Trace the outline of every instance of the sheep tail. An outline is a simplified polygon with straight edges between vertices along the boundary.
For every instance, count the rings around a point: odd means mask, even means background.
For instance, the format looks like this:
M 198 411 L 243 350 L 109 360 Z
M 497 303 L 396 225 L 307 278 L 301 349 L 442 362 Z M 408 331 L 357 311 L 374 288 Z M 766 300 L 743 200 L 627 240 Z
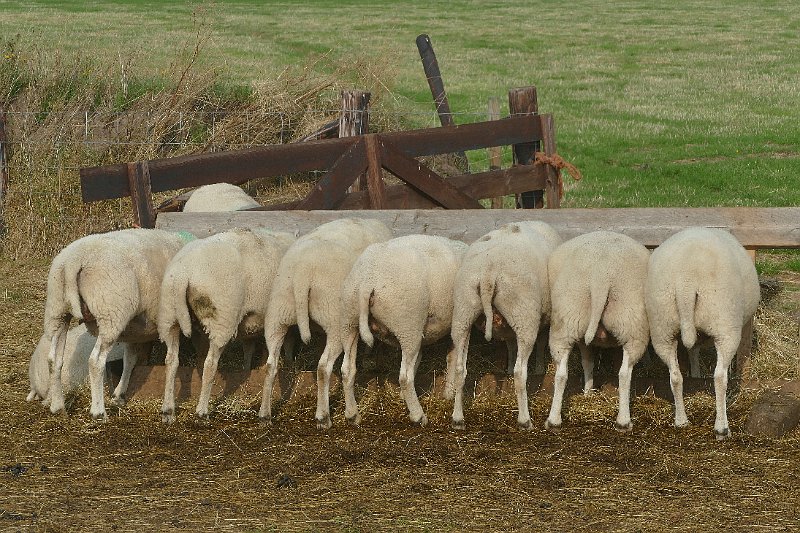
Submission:
M 190 287 L 188 278 L 183 272 L 182 275 L 174 275 L 172 278 L 172 287 L 168 298 L 172 299 L 173 305 L 174 319 L 178 324 L 183 335 L 190 338 L 192 334 L 192 326 L 190 310 L 188 304 Z
M 301 285 L 295 282 L 294 287 L 295 308 L 298 327 L 302 341 L 306 344 L 310 343 L 311 337 L 309 311 L 309 296 L 310 288 L 306 285 Z
M 676 303 L 680 326 L 682 342 L 687 349 L 692 348 L 697 340 L 697 333 L 694 322 L 694 315 L 697 293 L 696 288 L 688 283 L 679 283 L 676 288 Z
M 584 339 L 586 345 L 588 345 L 593 341 L 600 323 L 607 303 L 610 290 L 610 280 L 606 279 L 599 279 L 595 278 L 590 281 L 590 311 L 589 322 Z
M 370 301 L 374 292 L 359 291 L 358 299 L 359 313 L 359 332 L 362 339 L 370 348 L 374 346 L 374 337 L 369 327 L 369 319 Z
M 66 262 L 61 265 L 61 273 L 60 280 L 62 285 L 60 289 L 63 296 L 64 303 L 68 305 L 69 313 L 74 317 L 80 320 L 84 319 L 81 309 L 79 286 L 78 280 L 81 272 L 82 266 L 79 262 Z M 55 292 L 59 292 L 58 287 Z
M 487 341 L 491 341 L 492 337 L 493 314 L 492 305 L 495 289 L 495 281 L 493 277 L 490 273 L 490 269 L 486 268 L 481 277 L 479 288 L 480 297 L 485 317 L 485 337 Z

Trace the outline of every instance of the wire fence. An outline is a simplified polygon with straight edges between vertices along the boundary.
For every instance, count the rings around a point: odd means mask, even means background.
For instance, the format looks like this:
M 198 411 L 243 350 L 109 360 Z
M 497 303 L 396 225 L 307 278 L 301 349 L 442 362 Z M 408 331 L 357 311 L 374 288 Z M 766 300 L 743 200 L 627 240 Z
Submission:
M 86 167 L 209 152 L 230 151 L 273 144 L 297 142 L 339 116 L 342 110 L 332 107 L 304 108 L 301 113 L 268 109 L 173 111 L 99 113 L 88 110 L 53 110 L 46 112 L 11 111 L 6 114 L 6 142 L 8 185 L 2 213 L 5 224 L 0 244 L 3 255 L 50 257 L 69 242 L 86 234 L 130 227 L 133 221 L 130 199 L 121 199 L 84 204 L 81 199 L 79 170 Z M 286 202 L 304 197 L 323 172 L 250 181 L 244 188 L 263 204 Z M 371 131 L 439 127 L 439 119 L 434 110 L 394 112 L 379 109 L 370 111 Z M 441 156 L 424 159 L 426 164 L 444 176 L 488 170 L 490 165 L 488 150 L 468 152 L 468 169 L 453 157 Z M 487 120 L 487 110 L 453 113 L 457 125 Z M 170 191 L 153 195 L 156 204 L 183 191 Z M 502 156 L 507 165 L 511 159 L 510 147 L 502 147 Z

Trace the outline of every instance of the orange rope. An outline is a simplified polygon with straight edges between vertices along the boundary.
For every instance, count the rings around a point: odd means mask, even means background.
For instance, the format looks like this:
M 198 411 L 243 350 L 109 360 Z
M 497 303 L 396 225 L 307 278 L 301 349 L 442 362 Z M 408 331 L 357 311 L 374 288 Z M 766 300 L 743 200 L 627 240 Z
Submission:
M 547 156 L 544 152 L 536 152 L 535 157 L 534 164 L 546 164 L 551 166 L 558 170 L 566 170 L 569 175 L 575 180 L 577 181 L 582 179 L 582 175 L 575 165 L 568 162 L 556 153 L 551 156 Z

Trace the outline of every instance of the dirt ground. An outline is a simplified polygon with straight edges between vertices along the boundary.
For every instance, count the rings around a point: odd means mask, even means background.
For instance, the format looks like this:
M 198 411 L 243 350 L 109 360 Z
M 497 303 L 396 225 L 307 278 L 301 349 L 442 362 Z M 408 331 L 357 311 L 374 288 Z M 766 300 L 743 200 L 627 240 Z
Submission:
M 679 431 L 671 426 L 672 403 L 645 393 L 633 401 L 634 432 L 622 435 L 612 428 L 617 400 L 605 394 L 571 397 L 565 405 L 565 424 L 558 434 L 542 429 L 550 399 L 542 394 L 532 397 L 533 431 L 523 433 L 516 428 L 515 398 L 479 396 L 466 403 L 466 432 L 449 429 L 450 403 L 431 397 L 422 398 L 430 423 L 424 429 L 410 425 L 396 388 L 357 392 L 364 415 L 360 428 L 349 427 L 343 420 L 341 392 L 333 391 L 334 428 L 322 433 L 313 427 L 314 397 L 301 397 L 280 405 L 272 427 L 261 426 L 257 419 L 258 397 L 217 401 L 209 424 L 195 422 L 190 401 L 184 404 L 175 425 L 161 425 L 158 400 L 132 400 L 125 409 L 111 408 L 106 425 L 89 422 L 87 392 L 72 397 L 66 416 L 53 416 L 38 404 L 27 404 L 27 361 L 40 334 L 47 263 L 32 261 L 0 262 L 0 418 L 0 531 L 66 531 L 83 530 L 146 531 L 214 529 L 243 531 L 504 530 L 544 531 L 745 530 L 800 530 L 800 430 L 780 439 L 750 437 L 741 430 L 756 394 L 736 394 L 728 405 L 733 438 L 720 444 L 713 439 L 714 400 L 705 393 L 686 398 L 691 427 Z

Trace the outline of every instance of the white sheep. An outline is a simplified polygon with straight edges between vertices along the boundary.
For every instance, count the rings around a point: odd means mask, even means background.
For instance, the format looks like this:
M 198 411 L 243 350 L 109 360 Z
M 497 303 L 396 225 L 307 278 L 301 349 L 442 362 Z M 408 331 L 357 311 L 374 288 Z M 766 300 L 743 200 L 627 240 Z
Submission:
M 279 262 L 294 239 L 292 234 L 261 229 L 236 229 L 191 242 L 178 252 L 167 267 L 161 287 L 158 327 L 160 338 L 167 344 L 165 389 L 162 407 L 162 419 L 166 424 L 175 420 L 175 380 L 177 372 L 180 334 L 192 336 L 192 316 L 199 322 L 208 338 L 208 352 L 205 358 L 201 389 L 196 410 L 197 415 L 202 418 L 208 418 L 210 394 L 221 353 L 232 338 L 250 338 L 263 332 L 267 303 Z
M 329 384 L 333 365 L 342 352 L 342 342 L 340 337 L 341 297 L 342 282 L 361 252 L 369 245 L 388 240 L 392 235 L 391 230 L 382 222 L 371 219 L 345 218 L 323 224 L 297 240 L 287 251 L 280 263 L 270 298 L 264 327 L 268 351 L 267 367 L 259 416 L 266 423 L 270 423 L 272 392 L 278 364 L 277 358 L 289 327 L 297 324 L 303 342 L 308 343 L 311 337 L 310 321 L 315 321 L 326 333 L 326 345 L 318 363 L 317 376 L 318 401 L 315 419 L 319 428 L 330 428 L 329 407 Z
M 85 384 L 88 376 L 88 359 L 97 339 L 89 333 L 84 323 L 69 329 L 66 336 L 63 365 L 60 378 L 64 394 L 80 387 Z M 43 405 L 47 407 L 50 403 L 49 391 L 51 378 L 50 373 L 50 363 L 48 359 L 50 344 L 47 336 L 42 335 L 31 357 L 29 364 L 29 375 L 30 391 L 25 401 L 42 400 Z M 132 369 L 136 362 L 136 358 L 125 353 L 130 349 L 126 343 L 116 343 L 108 354 L 107 361 L 123 360 L 123 373 L 120 380 L 121 394 L 126 391 Z
M 741 244 L 729 232 L 719 229 L 692 227 L 679 232 L 665 240 L 653 253 L 650 259 L 646 288 L 646 303 L 650 324 L 652 344 L 657 354 L 669 367 L 670 381 L 675 403 L 675 426 L 681 427 L 689 424 L 683 400 L 683 381 L 677 359 L 677 335 L 687 348 L 692 348 L 698 340 L 698 333 L 702 333 L 713 339 L 717 354 L 717 362 L 714 374 L 716 413 L 714 430 L 717 440 L 723 440 L 730 435 L 726 409 L 726 393 L 729 367 L 741 341 L 742 328 L 755 313 L 761 295 L 757 273 L 753 262 Z
M 402 354 L 399 382 L 412 422 L 424 425 L 428 422 L 414 388 L 415 373 L 419 364 L 421 346 L 435 342 L 450 333 L 453 311 L 453 287 L 456 273 L 468 247 L 465 243 L 431 235 L 408 235 L 368 246 L 355 263 L 342 288 L 342 337 L 345 355 L 342 365 L 342 377 L 345 400 L 345 417 L 352 424 L 359 424 L 360 416 L 354 394 L 358 334 L 368 346 L 374 345 L 373 331 L 385 341 L 399 344 Z
M 607 231 L 597 231 L 578 236 L 564 243 L 553 252 L 548 265 L 552 308 L 549 344 L 552 358 L 556 364 L 552 405 L 544 427 L 551 428 L 560 427 L 563 396 L 567 378 L 567 360 L 573 346 L 577 341 L 581 352 L 584 375 L 584 392 L 592 391 L 594 360 L 589 346 L 611 347 L 622 346 L 623 354 L 619 375 L 619 409 L 615 427 L 622 431 L 629 431 L 632 427 L 630 416 L 630 388 L 632 368 L 642 357 L 647 347 L 649 336 L 648 323 L 644 300 L 644 289 L 650 252 L 644 246 L 626 235 Z
M 491 341 L 494 310 L 498 311 L 516 338 L 516 350 L 509 350 L 510 357 L 516 351 L 516 362 L 513 368 L 515 390 L 518 402 L 518 425 L 525 430 L 531 428 L 527 394 L 527 374 L 528 360 L 535 344 L 542 322 L 548 322 L 550 313 L 550 291 L 548 283 L 548 260 L 552 252 L 561 242 L 559 235 L 546 223 L 529 221 L 508 224 L 483 236 L 470 246 L 456 275 L 453 299 L 453 316 L 451 333 L 454 345 L 453 356 L 449 359 L 445 394 L 449 399 L 456 395 L 451 424 L 458 429 L 464 429 L 463 394 L 470 329 L 482 311 L 485 318 L 485 338 Z
M 88 360 L 92 401 L 90 411 L 93 418 L 102 420 L 106 418 L 103 391 L 104 370 L 109 351 L 117 341 L 132 343 L 148 343 L 157 339 L 158 301 L 163 274 L 169 261 L 185 243 L 179 234 L 153 229 L 129 229 L 87 236 L 70 243 L 54 258 L 49 271 L 44 318 L 44 334 L 50 341 L 49 359 L 53 362 L 50 389 L 51 400 L 50 409 L 54 414 L 64 408 L 61 374 L 64 361 L 64 347 L 70 320 L 74 317 L 85 322 L 88 330 L 98 338 Z M 122 389 L 118 386 L 114 393 L 115 401 L 122 401 Z
M 217 183 L 200 187 L 192 192 L 190 197 L 183 206 L 183 212 L 208 212 L 244 210 L 260 206 L 260 204 L 239 187 L 228 183 Z

